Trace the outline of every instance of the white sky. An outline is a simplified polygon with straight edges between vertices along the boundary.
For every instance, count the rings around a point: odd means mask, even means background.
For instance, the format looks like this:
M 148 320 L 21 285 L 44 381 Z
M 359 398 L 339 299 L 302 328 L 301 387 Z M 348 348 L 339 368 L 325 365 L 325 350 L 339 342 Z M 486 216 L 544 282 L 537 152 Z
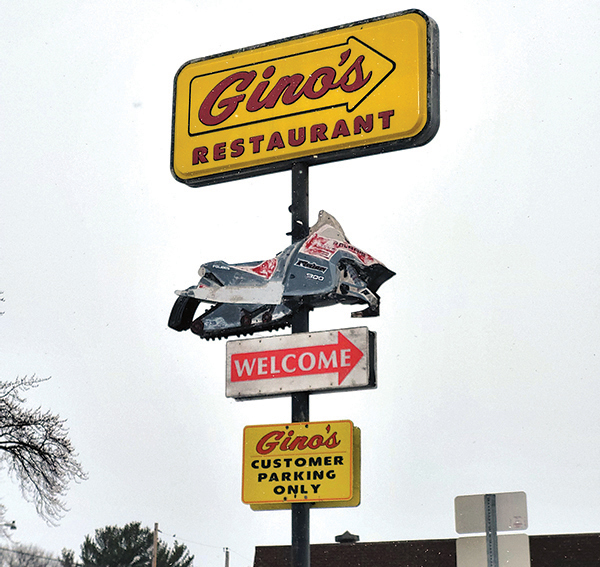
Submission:
M 381 260 L 398 274 L 381 288 L 382 316 L 367 323 L 378 335 L 378 390 L 311 396 L 311 420 L 351 419 L 362 431 L 362 503 L 358 508 L 318 510 L 311 513 L 311 542 L 331 542 L 347 529 L 365 541 L 454 537 L 453 499 L 456 495 L 524 490 L 528 498 L 530 534 L 598 532 L 600 463 L 598 410 L 600 366 L 599 78 L 596 60 L 599 47 L 600 3 L 547 0 L 424 0 L 420 3 L 257 0 L 253 1 L 3 1 L 0 11 L 0 173 L 0 288 L 2 292 L 0 379 L 31 374 L 52 378 L 28 397 L 67 419 L 71 436 L 90 479 L 69 490 L 69 512 L 58 527 L 47 527 L 20 497 L 15 483 L 0 475 L 1 501 L 17 524 L 16 539 L 58 553 L 64 546 L 78 552 L 85 535 L 107 525 L 158 522 L 168 544 L 176 533 L 204 567 L 223 565 L 223 546 L 232 549 L 231 567 L 249 567 L 256 545 L 290 544 L 290 512 L 253 512 L 241 502 L 242 433 L 244 425 L 290 421 L 289 398 L 238 403 L 224 397 L 225 341 L 209 342 L 166 328 L 175 290 L 196 283 L 199 263 L 219 259 L 234 262 L 267 259 L 289 244 L 290 174 L 283 173 L 192 190 L 174 180 L 169 170 L 173 77 L 188 60 L 411 8 L 421 9 L 440 25 L 441 128 L 425 147 L 310 168 L 311 223 L 323 208 L 338 218 L 351 242 Z M 327 308 L 311 315 L 312 331 L 356 326 L 349 308 Z

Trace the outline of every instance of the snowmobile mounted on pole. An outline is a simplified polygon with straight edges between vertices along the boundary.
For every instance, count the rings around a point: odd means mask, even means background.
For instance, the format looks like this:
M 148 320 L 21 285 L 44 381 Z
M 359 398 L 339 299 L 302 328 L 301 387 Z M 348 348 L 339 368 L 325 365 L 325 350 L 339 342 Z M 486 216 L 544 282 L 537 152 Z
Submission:
M 307 237 L 285 249 L 269 260 L 235 264 L 218 261 L 204 263 L 199 270 L 200 280 L 198 284 L 176 292 L 178 296 L 172 309 L 168 323 L 169 327 L 177 331 L 190 330 L 206 340 L 279 329 L 290 325 L 293 314 L 304 306 L 310 309 L 337 304 L 366 304 L 365 310 L 351 313 L 351 317 L 371 317 L 379 315 L 380 299 L 377 293 L 379 286 L 396 274 L 371 256 L 351 245 L 336 218 L 321 210 L 317 223 L 311 228 Z M 203 301 L 213 306 L 195 319 L 197 307 Z

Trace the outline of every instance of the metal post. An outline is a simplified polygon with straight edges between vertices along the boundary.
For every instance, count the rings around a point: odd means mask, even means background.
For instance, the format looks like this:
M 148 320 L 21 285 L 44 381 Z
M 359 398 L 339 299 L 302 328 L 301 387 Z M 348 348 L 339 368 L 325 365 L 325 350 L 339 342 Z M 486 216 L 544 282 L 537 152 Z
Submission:
M 487 567 L 499 567 L 498 543 L 497 528 L 496 494 L 485 494 L 485 511 L 486 533 Z
M 292 203 L 290 210 L 292 217 L 292 244 L 305 238 L 308 234 L 309 227 L 308 194 L 308 165 L 300 163 L 292 166 Z M 292 522 L 291 567 L 310 567 L 310 503 L 292 503 Z M 309 392 L 300 392 L 292 395 L 292 422 L 309 422 Z M 309 310 L 304 307 L 292 318 L 292 334 L 305 332 L 309 332 Z

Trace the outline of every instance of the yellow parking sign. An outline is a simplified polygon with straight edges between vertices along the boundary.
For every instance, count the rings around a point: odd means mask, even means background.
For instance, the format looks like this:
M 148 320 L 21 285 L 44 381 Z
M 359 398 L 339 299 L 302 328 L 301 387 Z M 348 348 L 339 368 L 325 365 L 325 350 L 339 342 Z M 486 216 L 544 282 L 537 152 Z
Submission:
M 285 424 L 247 426 L 244 430 L 244 443 L 242 501 L 247 504 L 284 504 L 314 502 L 350 502 L 354 496 L 354 426 L 350 420 L 326 422 L 308 422 Z

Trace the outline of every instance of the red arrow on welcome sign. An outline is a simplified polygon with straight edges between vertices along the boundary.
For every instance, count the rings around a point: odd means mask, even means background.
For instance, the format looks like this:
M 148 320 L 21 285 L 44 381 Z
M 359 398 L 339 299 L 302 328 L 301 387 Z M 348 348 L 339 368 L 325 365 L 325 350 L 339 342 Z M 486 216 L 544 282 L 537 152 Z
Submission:
M 338 374 L 338 385 L 342 384 L 345 379 L 365 354 L 346 338 L 342 332 L 338 330 L 337 343 L 333 344 L 316 345 L 233 354 L 231 355 L 230 370 L 232 382 L 241 382 L 257 380 L 311 376 L 331 373 Z

